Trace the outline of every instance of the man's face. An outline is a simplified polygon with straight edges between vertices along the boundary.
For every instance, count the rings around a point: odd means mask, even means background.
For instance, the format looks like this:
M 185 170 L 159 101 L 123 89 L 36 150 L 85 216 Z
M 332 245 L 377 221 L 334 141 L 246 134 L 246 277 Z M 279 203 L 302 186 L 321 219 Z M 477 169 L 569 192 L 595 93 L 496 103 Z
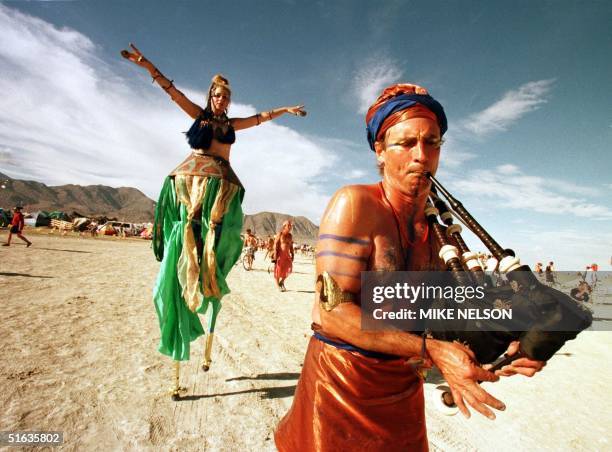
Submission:
M 430 182 L 426 174 L 430 173 L 435 176 L 439 161 L 441 140 L 439 127 L 436 121 L 426 118 L 417 117 L 405 120 L 388 129 L 383 141 L 375 143 L 377 157 L 384 165 L 384 178 L 387 183 L 401 192 L 409 196 L 416 196 L 425 192 L 429 192 Z

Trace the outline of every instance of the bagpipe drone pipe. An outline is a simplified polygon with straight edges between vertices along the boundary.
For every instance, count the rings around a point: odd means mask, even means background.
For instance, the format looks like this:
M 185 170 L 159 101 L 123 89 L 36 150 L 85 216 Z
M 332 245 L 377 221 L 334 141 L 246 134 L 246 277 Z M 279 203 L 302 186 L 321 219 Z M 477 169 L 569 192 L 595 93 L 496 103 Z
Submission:
M 466 318 L 462 320 L 442 321 L 437 320 L 429 321 L 427 327 L 433 338 L 466 343 L 475 354 L 480 363 L 491 363 L 504 352 L 512 341 L 520 341 L 520 352 L 503 361 L 503 365 L 521 356 L 542 361 L 550 359 L 568 340 L 572 340 L 592 323 L 592 313 L 566 294 L 540 283 L 527 265 L 522 265 L 512 250 L 502 248 L 469 213 L 431 174 L 432 192 L 426 208 L 426 215 L 430 229 L 440 247 L 440 255 L 458 286 L 483 286 L 484 298 L 467 300 L 460 305 L 458 309 L 508 309 L 512 311 L 511 319 L 479 318 Z M 461 229 L 458 224 L 453 224 L 453 214 L 476 235 L 499 263 L 499 270 L 507 279 L 507 283 L 499 287 L 492 287 L 475 254 L 469 250 L 460 235 Z M 434 300 L 431 307 L 441 307 L 444 301 Z M 446 226 L 439 224 L 438 214 Z M 440 196 L 448 201 L 448 207 Z

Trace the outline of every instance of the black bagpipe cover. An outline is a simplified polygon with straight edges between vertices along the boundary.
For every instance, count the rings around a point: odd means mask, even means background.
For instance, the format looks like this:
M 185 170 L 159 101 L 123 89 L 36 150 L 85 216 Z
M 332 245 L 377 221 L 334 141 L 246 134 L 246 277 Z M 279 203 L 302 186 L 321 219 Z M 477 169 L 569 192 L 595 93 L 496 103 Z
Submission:
M 498 307 L 500 303 L 511 308 L 513 313 L 512 321 L 504 320 L 476 320 L 430 321 L 427 326 L 434 338 L 450 341 L 459 341 L 468 345 L 475 354 L 479 363 L 490 363 L 504 353 L 512 341 L 520 340 L 520 350 L 527 356 L 536 360 L 547 361 L 569 340 L 573 339 L 582 331 L 590 326 L 592 322 L 591 312 L 564 293 L 540 283 L 526 265 L 508 274 L 510 283 L 505 286 L 487 289 L 483 300 L 466 302 L 460 308 L 469 308 Z M 434 300 L 431 307 L 441 307 L 445 301 Z

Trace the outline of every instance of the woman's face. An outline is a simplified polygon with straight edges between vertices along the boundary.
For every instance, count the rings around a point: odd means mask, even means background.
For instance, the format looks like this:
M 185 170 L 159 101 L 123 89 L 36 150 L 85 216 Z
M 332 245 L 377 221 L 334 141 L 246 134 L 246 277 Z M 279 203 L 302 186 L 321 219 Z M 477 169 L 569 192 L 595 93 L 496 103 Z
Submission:
M 230 99 L 230 95 L 228 91 L 221 87 L 215 87 L 212 93 L 211 98 L 211 106 L 212 110 L 215 115 L 219 115 L 225 112 L 229 105 Z

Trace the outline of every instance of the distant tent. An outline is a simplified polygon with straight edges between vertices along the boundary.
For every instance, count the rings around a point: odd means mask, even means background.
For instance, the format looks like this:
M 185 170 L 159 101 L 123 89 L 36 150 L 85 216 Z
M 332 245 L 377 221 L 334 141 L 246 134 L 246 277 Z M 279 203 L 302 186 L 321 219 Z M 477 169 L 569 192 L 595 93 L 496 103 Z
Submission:
M 44 211 L 40 211 L 32 213 L 28 216 L 29 217 L 24 219 L 24 223 L 29 226 L 39 227 L 42 226 L 49 226 L 51 219 L 48 212 Z
M 72 220 L 66 213 L 59 211 L 53 211 L 48 214 L 48 216 L 52 219 L 53 219 L 65 221 L 72 221 Z
M 104 235 L 117 235 L 117 230 L 113 227 L 111 223 L 110 222 L 103 225 L 98 228 L 98 232 L 99 232 Z
M 9 212 L 6 211 L 1 208 L 0 209 L 0 227 L 4 227 L 8 225 L 11 221 L 12 217 Z

